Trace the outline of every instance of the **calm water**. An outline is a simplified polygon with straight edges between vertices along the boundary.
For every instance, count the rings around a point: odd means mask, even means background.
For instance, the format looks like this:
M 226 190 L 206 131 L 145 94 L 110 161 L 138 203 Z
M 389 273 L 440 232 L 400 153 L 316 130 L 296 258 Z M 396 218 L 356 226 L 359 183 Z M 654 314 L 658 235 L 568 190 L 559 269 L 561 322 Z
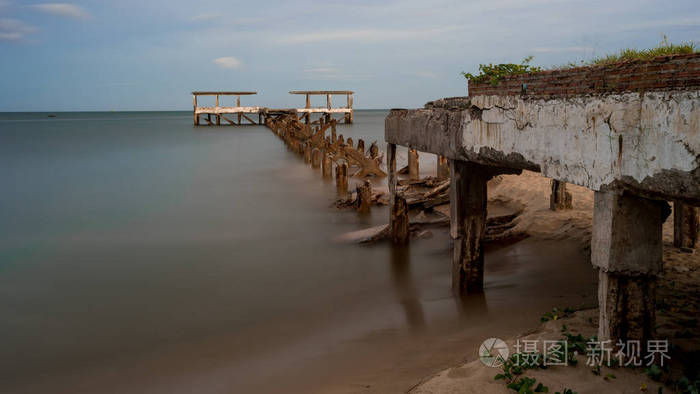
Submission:
M 446 230 L 435 230 L 434 238 L 414 242 L 409 250 L 395 250 L 386 244 L 364 247 L 333 242 L 337 235 L 388 221 L 387 209 L 375 209 L 369 219 L 331 208 L 335 190 L 264 127 L 192 128 L 190 112 L 146 113 L 61 113 L 50 119 L 44 114 L 0 114 L 0 366 L 0 392 L 113 392 L 118 393 L 356 391 L 403 392 L 428 374 L 475 355 L 479 343 L 489 336 L 509 336 L 537 325 L 538 315 L 554 306 L 576 305 L 594 300 L 595 278 L 585 257 L 574 245 L 529 241 L 488 251 L 485 295 L 456 301 L 449 292 L 450 248 Z M 356 124 L 338 129 L 346 136 L 382 141 L 385 111 L 356 111 Z

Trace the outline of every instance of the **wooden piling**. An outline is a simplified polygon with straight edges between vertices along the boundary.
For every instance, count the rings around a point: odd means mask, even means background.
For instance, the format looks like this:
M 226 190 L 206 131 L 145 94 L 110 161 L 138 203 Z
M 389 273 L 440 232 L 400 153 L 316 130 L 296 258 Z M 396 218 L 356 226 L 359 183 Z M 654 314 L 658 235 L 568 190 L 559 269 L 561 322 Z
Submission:
M 350 137 L 348 137 L 346 143 L 349 147 L 354 148 L 353 139 Z
M 572 194 L 566 191 L 566 182 L 564 182 L 552 179 L 551 184 L 550 209 L 555 211 L 558 210 L 568 209 L 572 209 Z
M 319 148 L 313 148 L 312 153 L 312 161 L 311 159 L 312 164 L 312 168 L 316 169 L 320 167 L 322 154 Z
M 441 155 L 437 155 L 437 178 L 442 179 L 448 179 L 449 177 L 449 162 L 447 158 Z
M 409 179 L 414 180 L 419 180 L 419 168 L 418 153 L 415 149 L 409 148 L 408 155 Z
M 357 209 L 358 213 L 362 214 L 366 214 L 370 212 L 371 201 L 372 195 L 372 186 L 369 180 L 365 180 L 362 185 L 358 185 L 356 189 L 357 197 Z
M 323 154 L 322 167 L 322 172 L 323 178 L 327 179 L 332 177 L 332 160 L 330 155 L 326 150 Z
M 344 197 L 347 195 L 348 187 L 348 178 L 347 180 L 348 165 L 345 160 L 339 160 L 336 167 L 336 182 L 337 194 L 342 197 Z
M 407 203 L 404 197 L 399 195 L 394 196 L 394 201 L 391 207 L 391 216 L 390 221 L 392 240 L 395 245 L 405 245 L 409 243 L 409 230 L 408 207 Z
M 700 230 L 700 208 L 685 204 L 681 201 L 676 200 L 673 205 L 674 219 L 674 246 L 680 248 L 688 248 L 693 249 L 698 247 L 700 242 L 699 236 Z
M 365 144 L 363 140 L 362 139 L 358 139 L 357 146 L 357 151 L 360 152 L 364 157 L 365 151 Z
M 306 164 L 309 164 L 311 162 L 312 148 L 311 144 L 309 143 L 305 143 L 304 146 L 304 160 Z
M 336 125 L 337 123 L 335 119 L 332 119 L 331 122 L 331 143 L 335 143 L 337 137 L 336 134 Z
M 377 159 L 379 155 L 379 151 L 378 146 L 374 143 L 369 147 L 370 158 L 375 159 Z

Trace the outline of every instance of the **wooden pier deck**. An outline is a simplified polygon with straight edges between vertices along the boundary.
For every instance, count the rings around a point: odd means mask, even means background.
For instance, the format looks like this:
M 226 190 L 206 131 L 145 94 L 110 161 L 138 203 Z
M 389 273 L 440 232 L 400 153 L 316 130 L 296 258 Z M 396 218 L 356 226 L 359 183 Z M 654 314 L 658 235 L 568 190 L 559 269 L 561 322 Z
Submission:
M 329 123 L 337 113 L 343 116 L 337 120 L 342 120 L 348 124 L 353 123 L 353 91 L 291 91 L 290 94 L 306 96 L 306 105 L 302 108 L 276 109 L 257 106 L 241 106 L 241 96 L 258 94 L 252 91 L 194 91 L 193 96 L 193 121 L 195 126 L 203 125 L 216 126 L 225 125 L 263 125 L 268 118 L 277 118 L 283 115 L 293 114 L 307 123 L 318 124 L 323 118 L 323 122 Z M 326 95 L 326 106 L 320 107 L 311 107 L 309 98 L 314 95 Z M 331 99 L 333 95 L 346 95 L 347 106 L 333 108 Z M 215 96 L 215 106 L 198 106 L 198 96 Z M 235 106 L 220 106 L 220 96 L 235 96 Z M 321 115 L 315 120 L 311 119 L 312 114 Z
M 192 92 L 193 97 L 194 115 L 194 125 L 200 125 L 201 115 L 205 115 L 204 119 L 208 125 L 221 125 L 222 120 L 231 125 L 242 125 L 244 120 L 253 125 L 258 125 L 263 124 L 263 118 L 264 108 L 255 106 L 241 106 L 240 96 L 251 95 L 257 94 L 257 92 L 241 91 L 219 91 L 215 92 L 199 91 Z M 197 100 L 199 96 L 215 96 L 215 107 L 198 107 Z M 220 106 L 220 96 L 236 96 L 236 106 Z M 257 122 L 252 118 L 247 115 L 257 114 Z M 228 118 L 227 115 L 233 115 L 237 116 L 233 120 Z M 214 116 L 214 121 L 211 120 Z
M 353 122 L 353 91 L 289 91 L 290 94 L 306 96 L 306 104 L 304 108 L 297 108 L 296 111 L 300 119 L 304 118 L 307 124 L 310 123 L 317 123 L 319 121 L 311 122 L 311 114 L 320 114 L 324 119 L 325 123 L 329 123 L 334 114 L 342 114 L 344 122 L 345 123 L 349 124 Z M 326 107 L 311 107 L 310 102 L 310 98 L 314 95 L 326 95 Z M 333 95 L 342 95 L 346 96 L 346 106 L 333 108 L 331 99 Z

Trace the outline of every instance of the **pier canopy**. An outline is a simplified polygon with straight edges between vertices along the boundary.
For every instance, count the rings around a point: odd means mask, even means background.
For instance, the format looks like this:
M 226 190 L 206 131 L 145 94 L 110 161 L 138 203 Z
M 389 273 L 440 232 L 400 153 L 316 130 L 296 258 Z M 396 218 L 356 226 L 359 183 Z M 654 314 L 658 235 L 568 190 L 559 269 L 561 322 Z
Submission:
M 329 90 L 327 91 L 323 90 L 321 91 L 292 91 L 288 92 L 291 94 L 304 95 L 350 95 L 354 94 L 354 91 L 335 90 Z
M 196 96 L 201 95 L 256 95 L 257 93 L 258 92 L 250 91 L 195 91 L 191 93 Z

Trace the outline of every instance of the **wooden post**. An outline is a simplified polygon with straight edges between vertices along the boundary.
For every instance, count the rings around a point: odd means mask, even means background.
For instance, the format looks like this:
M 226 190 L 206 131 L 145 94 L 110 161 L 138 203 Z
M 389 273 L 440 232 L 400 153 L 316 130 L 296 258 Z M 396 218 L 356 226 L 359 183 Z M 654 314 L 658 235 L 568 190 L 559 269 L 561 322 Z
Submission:
M 323 178 L 327 179 L 332 177 L 332 161 L 330 156 L 328 152 L 324 151 L 323 155 L 322 166 L 322 172 Z
M 566 191 L 566 182 L 559 181 L 552 178 L 551 184 L 550 209 L 555 211 L 558 210 L 568 209 L 572 209 L 572 194 Z
M 306 94 L 306 104 L 305 108 L 308 109 L 310 108 L 310 95 L 308 94 Z
M 358 213 L 363 214 L 370 213 L 371 200 L 372 196 L 372 186 L 369 180 L 365 180 L 362 185 L 358 185 L 356 189 L 357 197 L 357 209 Z
M 322 155 L 321 151 L 317 148 L 313 148 L 311 156 L 312 156 L 312 161 L 311 159 L 312 164 L 312 168 L 316 169 L 320 167 L 321 163 L 321 159 Z
M 408 155 L 409 179 L 412 180 L 419 180 L 419 168 L 418 153 L 415 149 L 409 148 Z
M 445 179 L 449 178 L 449 162 L 447 158 L 441 155 L 437 155 L 437 177 L 440 179 Z
M 365 153 L 365 145 L 363 140 L 362 139 L 358 139 L 357 145 L 357 149 L 364 157 Z
M 350 137 L 348 137 L 346 143 L 349 147 L 354 148 L 354 146 L 353 139 Z
M 452 286 L 454 292 L 458 294 L 477 293 L 483 291 L 484 254 L 483 249 L 483 241 L 486 229 L 487 207 L 487 182 L 490 177 L 487 170 L 482 166 L 457 160 L 450 160 L 450 175 L 451 179 L 450 188 L 450 234 L 454 241 L 453 257 Z
M 339 160 L 336 167 L 336 186 L 338 195 L 344 198 L 346 197 L 348 189 L 348 182 L 347 175 L 348 165 L 345 160 Z
M 241 125 L 242 120 L 242 116 L 240 112 L 239 112 L 237 116 L 238 120 L 238 124 Z M 237 98 L 236 104 L 238 108 L 239 106 L 240 108 L 240 96 L 236 96 Z
M 336 134 L 336 123 L 337 123 L 335 119 L 332 119 L 331 122 L 331 143 L 335 143 L 337 137 Z
M 221 115 L 217 114 L 215 115 L 216 117 L 216 125 L 219 126 L 221 125 Z
M 198 126 L 199 124 L 199 117 L 196 111 L 197 111 L 197 95 L 193 94 L 193 108 L 194 106 L 193 113 L 194 114 L 193 117 L 194 125 Z
M 309 164 L 311 161 L 312 151 L 312 147 L 310 143 L 309 142 L 305 142 L 307 143 L 304 143 L 304 160 L 306 164 Z
M 408 207 L 407 203 L 404 197 L 397 194 L 391 207 L 391 215 L 390 222 L 392 238 L 393 243 L 397 245 L 405 245 L 409 243 L 409 230 Z
M 219 107 L 219 95 L 214 96 L 216 97 L 216 105 L 214 106 Z
M 377 159 L 379 155 L 379 153 L 378 146 L 374 143 L 370 146 L 369 150 L 370 154 L 370 158 L 375 159 Z
M 330 111 L 331 107 L 331 95 L 329 94 L 327 94 L 327 107 Z
M 676 200 L 673 205 L 674 217 L 674 246 L 678 248 L 688 248 L 693 249 L 699 246 L 700 220 L 700 208 L 691 206 L 684 203 L 682 201 Z

